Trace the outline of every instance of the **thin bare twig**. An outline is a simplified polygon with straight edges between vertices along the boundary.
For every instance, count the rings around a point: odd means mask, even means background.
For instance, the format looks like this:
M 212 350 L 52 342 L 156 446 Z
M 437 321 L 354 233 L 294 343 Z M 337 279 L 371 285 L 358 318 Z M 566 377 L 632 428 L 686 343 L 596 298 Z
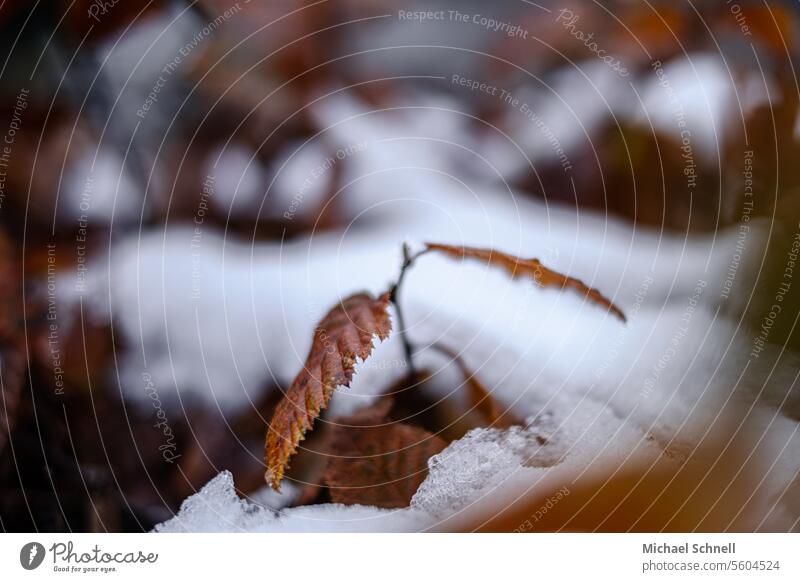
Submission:
M 390 289 L 390 300 L 394 306 L 397 313 L 397 332 L 403 344 L 405 355 L 409 368 L 409 380 L 412 385 L 416 381 L 417 377 L 415 366 L 413 360 L 414 347 L 407 335 L 407 330 L 405 317 L 399 300 L 399 296 L 402 284 L 409 269 L 420 256 L 429 252 L 429 249 L 424 249 L 412 255 L 409 247 L 407 243 L 403 243 L 402 249 L 403 255 L 403 262 L 397 280 Z

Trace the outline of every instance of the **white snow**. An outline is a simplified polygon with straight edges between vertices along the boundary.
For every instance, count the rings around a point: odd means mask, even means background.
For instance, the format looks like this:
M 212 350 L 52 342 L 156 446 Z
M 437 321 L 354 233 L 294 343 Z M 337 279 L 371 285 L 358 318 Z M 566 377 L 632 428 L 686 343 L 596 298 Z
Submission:
M 345 164 L 346 156 L 342 152 L 337 157 L 337 152 L 320 140 L 306 142 L 294 141 L 283 146 L 272 165 L 273 176 L 267 187 L 267 202 L 261 212 L 267 216 L 279 217 L 316 216 L 324 202 L 325 195 L 330 191 L 337 165 Z
M 137 219 L 141 211 L 141 197 L 136 184 L 125 167 L 125 162 L 119 154 L 107 147 L 95 146 L 95 150 L 87 147 L 79 159 L 74 161 L 67 171 L 63 185 L 60 204 L 63 215 L 59 220 L 85 225 L 91 223 L 109 224 L 112 219 L 130 221 Z
M 324 506 L 306 506 L 274 512 L 244 501 L 237 496 L 231 472 L 222 471 L 196 494 L 187 499 L 182 505 L 180 513 L 173 519 L 156 527 L 154 531 L 161 533 L 196 532 L 343 532 L 376 531 L 415 531 L 426 522 L 425 516 L 414 511 L 404 510 L 393 511 L 361 506 L 328 505 Z
M 263 198 L 267 176 L 266 170 L 257 158 L 254 149 L 240 143 L 230 143 L 226 147 L 220 146 L 209 154 L 207 161 L 207 170 L 206 174 L 214 177 L 214 196 L 210 198 L 222 211 L 236 217 L 244 215 L 251 216 L 257 212 Z

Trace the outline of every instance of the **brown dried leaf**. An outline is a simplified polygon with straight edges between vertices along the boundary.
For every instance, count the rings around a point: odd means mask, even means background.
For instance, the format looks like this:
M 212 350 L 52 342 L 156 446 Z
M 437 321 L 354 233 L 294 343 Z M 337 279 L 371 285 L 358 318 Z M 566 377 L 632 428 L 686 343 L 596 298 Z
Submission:
M 571 288 L 575 290 L 597 305 L 605 307 L 625 323 L 626 318 L 623 312 L 597 290 L 588 286 L 579 280 L 559 273 L 543 266 L 537 258 L 523 259 L 496 250 L 454 246 L 434 243 L 426 243 L 426 248 L 430 251 L 438 251 L 455 258 L 470 258 L 479 260 L 491 265 L 498 266 L 506 270 L 512 278 L 525 277 L 532 278 L 540 287 L 556 287 L 560 289 Z
M 329 312 L 317 327 L 311 349 L 303 369 L 295 379 L 276 408 L 267 433 L 265 451 L 267 470 L 265 476 L 268 483 L 277 490 L 289 460 L 307 431 L 328 403 L 337 386 L 349 386 L 357 358 L 366 359 L 372 351 L 372 340 L 376 335 L 381 341 L 387 337 L 392 327 L 388 313 L 389 293 L 384 294 L 376 299 L 367 293 L 360 293 L 347 298 Z
M 447 445 L 443 439 L 419 427 L 384 419 L 381 423 L 377 423 L 370 426 L 337 426 L 331 454 L 323 480 L 329 488 L 332 501 L 336 503 L 369 505 L 387 508 L 400 508 L 408 506 L 414 494 L 427 475 L 427 462 L 430 457 L 441 452 Z M 370 417 L 341 419 L 342 424 L 357 425 L 357 420 L 366 420 Z
M 368 426 L 384 422 L 394 405 L 394 398 L 391 394 L 382 396 L 372 405 L 362 409 L 345 418 L 338 418 L 336 424 L 330 422 L 319 428 L 306 438 L 315 440 L 298 454 L 292 466 L 292 477 L 296 479 L 296 483 L 302 484 L 299 493 L 292 502 L 292 506 L 299 506 L 319 503 L 330 502 L 327 488 L 324 484 L 325 475 L 330 457 L 334 454 L 333 447 L 339 430 L 355 426 Z

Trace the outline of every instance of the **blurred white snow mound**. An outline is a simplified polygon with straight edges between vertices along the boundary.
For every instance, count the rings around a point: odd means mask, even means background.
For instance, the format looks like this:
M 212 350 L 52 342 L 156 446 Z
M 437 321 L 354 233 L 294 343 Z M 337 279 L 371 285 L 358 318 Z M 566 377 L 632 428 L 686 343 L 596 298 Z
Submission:
M 553 404 L 545 413 L 529 418 L 526 427 L 512 427 L 506 430 L 491 428 L 473 430 L 429 460 L 429 474 L 412 499 L 411 506 L 439 518 L 448 517 L 480 501 L 495 503 L 498 496 L 512 498 L 551 484 L 553 479 L 572 477 L 595 466 L 615 467 L 634 454 L 637 460 L 652 460 L 663 452 L 644 433 L 617 417 L 607 408 L 594 402 L 583 400 L 578 402 L 564 401 Z
M 225 412 L 248 406 L 271 381 L 286 385 L 303 365 L 314 326 L 337 300 L 364 289 L 381 293 L 397 275 L 402 240 L 431 241 L 493 248 L 524 257 L 538 256 L 548 266 L 580 278 L 626 308 L 631 305 L 642 282 L 649 279 L 646 309 L 657 316 L 663 304 L 689 297 L 698 281 L 723 282 L 736 251 L 736 232 L 689 238 L 653 231 L 595 214 L 555 206 L 464 177 L 443 139 L 461 143 L 457 137 L 467 125 L 453 127 L 452 113 L 442 108 L 378 115 L 350 96 L 338 96 L 322 101 L 314 112 L 324 126 L 326 143 L 332 147 L 361 147 L 343 166 L 348 187 L 339 194 L 353 222 L 339 232 L 327 232 L 285 243 L 256 243 L 226 238 L 209 227 L 171 227 L 134 236 L 111 248 L 109 258 L 92 266 L 91 274 L 108 273 L 107 294 L 112 305 L 92 307 L 112 318 L 126 345 L 133 347 L 121 354 L 120 387 L 129 398 L 145 400 L 140 379 L 147 370 L 163 397 L 193 394 Z M 411 311 L 446 328 L 452 323 L 434 315 L 435 309 L 479 329 L 492 329 L 500 337 L 510 322 L 529 331 L 543 328 L 539 315 L 572 323 L 585 319 L 581 332 L 592 339 L 609 329 L 608 316 L 566 294 L 530 292 L 530 286 L 512 285 L 486 267 L 463 268 L 453 262 L 424 257 L 403 293 Z M 509 314 L 523 297 L 540 307 L 521 312 L 517 318 L 490 320 L 484 310 Z M 747 248 L 758 248 L 761 234 L 754 222 Z M 392 343 L 384 351 L 389 362 L 399 353 Z M 737 280 L 744 280 L 748 263 L 742 258 Z M 483 164 L 469 148 L 458 151 Z
M 487 196 L 487 203 L 495 209 L 487 238 L 479 236 L 486 226 L 480 209 L 451 210 L 454 232 L 442 223 L 388 226 L 375 233 L 327 234 L 285 245 L 269 244 L 247 245 L 204 231 L 198 245 L 192 228 L 175 228 L 130 240 L 111 250 L 109 289 L 113 319 L 127 345 L 136 347 L 121 353 L 120 381 L 125 395 L 145 400 L 139 381 L 143 370 L 149 372 L 165 399 L 174 390 L 184 395 L 194 394 L 225 411 L 248 406 L 272 379 L 286 385 L 303 365 L 315 325 L 339 299 L 365 289 L 375 293 L 383 292 L 397 275 L 401 242 L 413 231 L 414 238 L 494 248 L 523 256 L 539 256 L 548 266 L 576 276 L 600 290 L 624 309 L 633 307 L 644 281 L 648 281 L 641 323 L 676 315 L 670 302 L 688 301 L 699 281 L 723 281 L 734 239 L 725 232 L 712 239 L 675 240 L 585 215 L 576 223 L 571 216 L 535 203 L 519 203 L 529 228 L 520 232 L 513 208 Z M 516 340 L 520 349 L 538 337 L 549 352 L 576 336 L 598 341 L 609 331 L 625 329 L 612 317 L 573 294 L 538 290 L 529 282 L 512 282 L 503 274 L 485 266 L 426 256 L 412 269 L 403 296 L 415 325 L 434 324 L 443 330 L 461 324 Z M 391 344 L 384 349 L 387 362 L 399 359 L 403 353 Z

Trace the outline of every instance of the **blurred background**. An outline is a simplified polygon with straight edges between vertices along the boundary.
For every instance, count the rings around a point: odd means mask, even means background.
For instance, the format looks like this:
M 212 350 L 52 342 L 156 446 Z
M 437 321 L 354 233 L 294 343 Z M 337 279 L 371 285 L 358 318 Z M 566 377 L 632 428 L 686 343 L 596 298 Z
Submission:
M 172 516 L 183 500 L 223 468 L 231 469 L 242 495 L 262 488 L 264 427 L 272 408 L 303 358 L 312 325 L 347 287 L 381 286 L 397 265 L 378 271 L 405 238 L 494 244 L 587 275 L 597 271 L 599 241 L 612 241 L 603 292 L 636 291 L 642 277 L 621 284 L 625 261 L 657 264 L 663 302 L 712 266 L 713 306 L 751 342 L 760 337 L 789 356 L 800 347 L 796 325 L 800 296 L 796 284 L 782 289 L 779 317 L 767 317 L 790 268 L 800 221 L 800 87 L 797 76 L 799 9 L 795 1 L 650 2 L 616 1 L 429 2 L 334 0 L 306 3 L 244 0 L 11 2 L 0 5 L 0 351 L 0 529 L 20 531 L 142 531 Z M 693 259 L 701 266 L 682 283 L 673 274 Z M 345 263 L 370 272 L 363 280 L 342 270 Z M 330 285 L 322 296 L 304 290 Z

